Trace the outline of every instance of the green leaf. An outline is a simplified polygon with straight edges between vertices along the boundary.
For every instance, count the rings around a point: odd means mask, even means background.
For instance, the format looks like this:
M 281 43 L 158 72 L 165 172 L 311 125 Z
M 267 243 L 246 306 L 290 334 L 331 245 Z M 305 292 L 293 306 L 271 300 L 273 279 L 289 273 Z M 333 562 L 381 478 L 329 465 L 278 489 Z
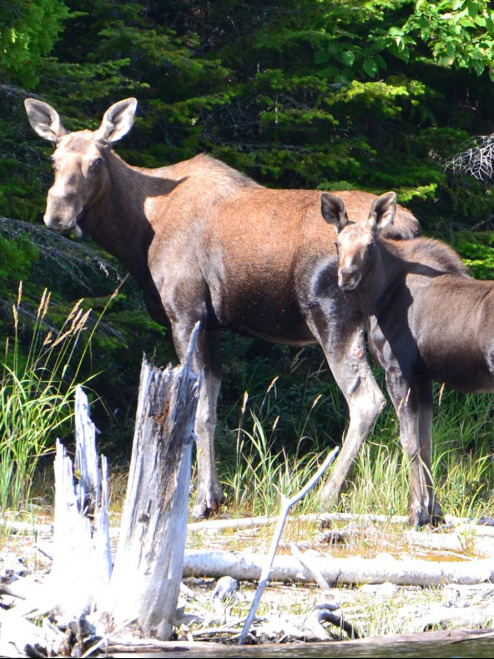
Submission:
M 471 1 L 467 2 L 467 7 L 469 15 L 473 18 L 475 18 L 478 16 L 479 10 L 478 2 L 476 1 Z
M 374 58 L 368 58 L 363 61 L 362 67 L 365 73 L 370 77 L 374 77 L 377 75 L 378 71 L 378 67 Z
M 349 67 L 353 66 L 355 60 L 355 56 L 353 52 L 349 50 L 347 50 L 340 53 L 339 52 L 338 58 L 342 63 Z

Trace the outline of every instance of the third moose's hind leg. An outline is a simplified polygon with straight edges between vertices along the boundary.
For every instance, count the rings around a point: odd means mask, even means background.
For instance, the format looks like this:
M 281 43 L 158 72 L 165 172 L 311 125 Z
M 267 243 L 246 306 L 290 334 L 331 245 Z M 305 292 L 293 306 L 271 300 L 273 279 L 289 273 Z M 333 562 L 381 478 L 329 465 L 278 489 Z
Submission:
M 421 459 L 424 469 L 426 481 L 427 495 L 427 508 L 429 516 L 429 523 L 434 526 L 444 523 L 444 517 L 442 509 L 435 496 L 432 474 L 432 431 L 433 409 L 433 394 L 432 383 L 429 381 L 417 384 L 417 393 L 419 409 L 419 448 Z
M 340 492 L 363 442 L 373 427 L 378 416 L 385 404 L 385 399 L 373 375 L 366 357 L 364 337 L 362 329 L 358 325 L 352 332 L 346 331 L 345 340 L 337 342 L 334 337 L 324 347 L 326 357 L 336 382 L 344 395 L 349 408 L 349 424 L 345 434 L 341 450 L 336 460 L 330 476 L 321 492 L 321 500 L 326 508 L 336 503 Z

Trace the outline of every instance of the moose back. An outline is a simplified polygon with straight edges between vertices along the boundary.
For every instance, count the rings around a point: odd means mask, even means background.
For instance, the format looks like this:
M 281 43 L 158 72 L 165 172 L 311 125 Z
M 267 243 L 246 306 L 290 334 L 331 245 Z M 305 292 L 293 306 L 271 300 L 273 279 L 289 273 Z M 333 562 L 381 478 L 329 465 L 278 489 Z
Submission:
M 148 311 L 157 322 L 169 326 L 179 360 L 184 357 L 190 335 L 197 321 L 201 323 L 194 368 L 203 375 L 196 421 L 198 468 L 198 487 L 193 515 L 204 516 L 219 506 L 223 496 L 216 469 L 213 438 L 216 421 L 216 406 L 221 376 L 220 333 L 225 328 L 273 342 L 298 345 L 320 342 L 333 374 L 349 405 L 350 421 L 344 446 L 359 446 L 373 424 L 385 400 L 372 375 L 365 354 L 361 313 L 337 285 L 335 232 L 321 217 L 318 191 L 269 190 L 221 162 L 205 155 L 153 170 L 130 166 L 114 153 L 111 146 L 132 128 L 137 100 L 128 98 L 109 107 L 98 129 L 67 132 L 53 107 L 35 99 L 26 99 L 25 104 L 30 124 L 40 136 L 56 144 L 52 159 L 56 179 L 48 194 L 44 221 L 49 228 L 65 233 L 83 231 L 127 266 L 142 288 Z M 322 496 L 333 500 L 338 494 L 351 462 L 343 449 Z M 406 238 L 419 234 L 418 221 L 402 207 L 389 234 Z M 361 217 L 375 196 L 354 190 L 339 193 L 353 216 Z

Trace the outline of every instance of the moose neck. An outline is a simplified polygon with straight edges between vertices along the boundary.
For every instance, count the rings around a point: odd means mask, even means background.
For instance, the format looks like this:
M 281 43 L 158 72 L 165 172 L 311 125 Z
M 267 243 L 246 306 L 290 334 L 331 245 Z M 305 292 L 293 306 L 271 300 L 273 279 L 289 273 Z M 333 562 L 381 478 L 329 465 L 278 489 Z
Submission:
M 104 157 L 109 176 L 109 184 L 85 212 L 81 219 L 82 227 L 94 241 L 122 262 L 142 284 L 148 279 L 147 254 L 154 235 L 152 224 L 153 218 L 146 206 L 152 208 L 152 204 L 145 203 L 150 198 L 168 194 L 175 183 L 153 174 L 153 170 L 146 170 L 132 167 L 110 150 Z
M 377 239 L 372 260 L 369 264 L 358 288 L 355 292 L 356 300 L 361 310 L 366 317 L 376 315 L 383 300 L 389 288 L 389 284 L 395 280 L 398 274 L 403 268 L 403 261 L 389 250 L 389 243 L 381 239 Z

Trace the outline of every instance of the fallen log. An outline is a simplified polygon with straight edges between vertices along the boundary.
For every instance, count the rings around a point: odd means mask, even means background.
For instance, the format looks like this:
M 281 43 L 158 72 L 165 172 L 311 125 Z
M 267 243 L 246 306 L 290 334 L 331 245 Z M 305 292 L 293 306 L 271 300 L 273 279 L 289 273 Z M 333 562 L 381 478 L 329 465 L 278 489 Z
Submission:
M 387 555 L 373 559 L 353 558 L 318 557 L 310 556 L 310 562 L 332 586 L 342 584 L 384 583 L 389 582 L 399 585 L 440 586 L 450 583 L 469 585 L 494 580 L 494 564 L 492 559 L 483 559 L 461 562 L 436 562 L 410 559 L 402 562 Z M 184 577 L 212 577 L 217 578 L 227 575 L 237 580 L 258 581 L 265 563 L 265 555 L 243 552 L 196 550 L 189 550 L 185 552 L 184 567 Z M 282 555 L 276 557 L 273 563 L 270 577 L 271 581 L 313 583 L 314 578 L 295 557 Z
M 301 656 L 301 650 L 308 656 L 332 656 L 351 657 L 354 651 L 362 656 L 381 656 L 384 648 L 388 656 L 395 656 L 390 654 L 394 645 L 399 656 L 418 656 L 416 652 L 430 650 L 431 643 L 439 646 L 484 640 L 490 643 L 494 636 L 494 629 L 483 630 L 448 630 L 421 632 L 409 634 L 393 634 L 369 637 L 363 639 L 325 642 L 283 643 L 265 643 L 261 645 L 243 646 L 241 657 L 256 659 L 260 656 Z M 133 638 L 125 642 L 112 640 L 103 648 L 113 657 L 128 657 L 135 653 L 147 653 L 146 657 L 159 652 L 159 656 L 182 657 L 208 657 L 208 655 L 225 658 L 239 655 L 233 655 L 232 646 L 210 641 L 170 641 L 160 642 L 153 639 L 137 639 Z M 458 651 L 457 656 L 466 656 Z M 418 646 L 417 651 L 413 652 L 414 646 Z M 453 656 L 457 655 L 451 649 Z M 403 645 L 407 646 L 404 650 Z

